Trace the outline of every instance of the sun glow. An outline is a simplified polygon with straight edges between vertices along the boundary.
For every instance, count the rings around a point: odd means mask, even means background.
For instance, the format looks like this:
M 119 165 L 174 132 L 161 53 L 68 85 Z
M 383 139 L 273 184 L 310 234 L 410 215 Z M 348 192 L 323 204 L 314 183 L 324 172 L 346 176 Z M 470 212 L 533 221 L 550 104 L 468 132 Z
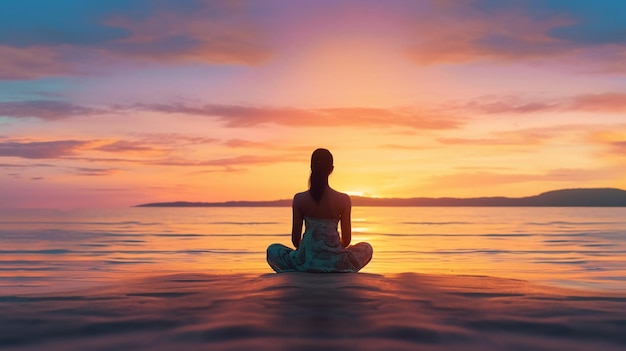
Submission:
M 347 194 L 351 196 L 362 196 L 360 197 L 364 196 L 364 192 L 360 191 L 346 191 L 346 195 Z

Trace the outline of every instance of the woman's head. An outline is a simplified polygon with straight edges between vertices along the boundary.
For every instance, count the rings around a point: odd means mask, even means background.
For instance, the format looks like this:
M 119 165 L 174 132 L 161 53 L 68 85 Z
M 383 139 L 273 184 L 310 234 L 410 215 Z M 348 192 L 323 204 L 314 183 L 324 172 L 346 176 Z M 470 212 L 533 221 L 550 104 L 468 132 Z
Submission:
M 333 164 L 333 157 L 329 150 L 321 148 L 317 148 L 312 154 L 311 159 L 311 172 L 318 172 L 322 174 L 328 175 L 332 172 L 334 167 Z
M 311 159 L 311 174 L 309 180 L 309 190 L 315 202 L 319 202 L 325 190 L 328 186 L 328 177 L 332 172 L 334 168 L 332 154 L 327 149 L 319 148 L 313 152 Z

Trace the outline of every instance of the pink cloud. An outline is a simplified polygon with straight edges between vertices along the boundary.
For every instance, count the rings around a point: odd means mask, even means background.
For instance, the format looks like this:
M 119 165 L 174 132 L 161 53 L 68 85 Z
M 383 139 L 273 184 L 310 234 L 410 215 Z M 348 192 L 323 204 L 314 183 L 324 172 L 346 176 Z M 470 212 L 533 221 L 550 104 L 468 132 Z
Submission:
M 539 101 L 523 101 L 517 98 L 504 97 L 500 97 L 495 100 L 489 101 L 472 101 L 463 106 L 462 109 L 469 109 L 474 111 L 478 111 L 482 113 L 492 114 L 511 113 L 519 114 L 539 112 L 550 111 L 558 109 L 562 106 L 555 102 Z
M 460 127 L 461 121 L 438 113 L 420 111 L 409 109 L 358 108 L 333 108 L 311 109 L 243 106 L 239 105 L 217 105 L 191 106 L 179 104 L 134 104 L 131 109 L 155 111 L 167 113 L 178 113 L 205 116 L 215 118 L 223 122 L 230 127 L 252 127 L 265 124 L 274 124 L 297 127 L 317 126 L 324 127 L 348 127 L 352 126 L 369 127 L 405 127 L 419 129 L 454 129 Z
M 89 163 L 121 164 L 130 164 L 156 166 L 193 167 L 207 167 L 228 171 L 247 166 L 289 162 L 296 160 L 301 161 L 302 154 L 294 154 L 286 153 L 279 155 L 244 155 L 233 157 L 210 159 L 185 159 L 186 147 L 189 141 L 207 142 L 207 139 L 177 134 L 164 134 L 168 139 L 155 139 L 156 135 L 146 135 L 142 141 L 120 140 L 104 143 L 100 141 L 84 141 L 71 143 L 70 141 L 36 142 L 10 142 L 0 143 L 0 156 L 10 156 L 28 158 L 62 158 L 66 160 Z M 210 143 L 235 148 L 251 148 L 255 150 L 262 148 L 277 150 L 276 146 L 266 143 L 249 141 L 241 139 L 231 139 L 225 140 L 211 139 Z M 89 154 L 81 155 L 76 154 L 80 151 L 101 151 L 119 154 L 131 154 L 136 157 L 128 158 L 94 157 Z M 110 168 L 105 169 L 86 167 L 84 168 L 75 168 L 76 174 L 91 175 L 100 175 L 109 174 L 118 170 Z M 13 164 L 3 164 L 8 167 Z M 293 151 L 293 147 L 288 149 Z
M 610 149 L 610 153 L 611 151 L 612 155 L 616 156 L 622 160 L 626 158 L 626 140 L 621 140 L 619 141 L 614 141 L 609 143 Z
M 186 154 L 186 147 L 198 143 L 210 143 L 235 148 L 251 148 L 257 150 L 261 147 L 275 149 L 277 148 L 268 143 L 249 141 L 242 139 L 232 139 L 224 140 L 175 134 L 143 134 L 143 140 L 119 140 L 104 142 L 100 140 L 79 141 L 75 140 L 33 141 L 18 141 L 12 140 L 0 141 L 0 157 L 13 157 L 31 159 L 62 159 L 80 162 L 113 164 L 118 163 L 164 166 L 219 167 L 229 168 L 239 166 L 288 162 L 301 158 L 288 154 L 278 156 L 268 155 L 246 155 L 229 158 L 202 160 L 187 160 L 179 155 Z M 74 167 L 74 173 L 84 175 L 101 175 L 110 174 L 118 170 L 110 168 L 105 169 L 88 167 L 80 168 Z M 53 167 L 46 164 L 32 164 L 0 163 L 0 168 L 13 169 L 40 167 Z M 120 154 L 131 154 L 136 157 L 130 158 L 93 157 L 89 152 L 96 151 Z M 162 135 L 166 138 L 157 138 Z
M 45 76 L 59 76 L 78 73 L 75 67 L 69 61 L 64 58 L 63 49 L 48 47 L 37 47 L 17 48 L 8 46 L 0 45 L 0 79 L 20 80 L 27 79 L 34 79 Z
M 604 93 L 584 94 L 556 99 L 545 100 L 539 99 L 528 99 L 516 96 L 491 96 L 483 97 L 468 102 L 451 104 L 443 108 L 455 111 L 470 111 L 488 114 L 522 114 L 542 112 L 561 112 L 570 111 L 593 112 L 621 112 L 626 111 L 626 93 L 618 92 L 602 92 Z
M 521 130 L 496 132 L 490 133 L 494 137 L 486 138 L 455 138 L 451 137 L 445 138 L 438 138 L 437 141 L 443 144 L 450 145 L 463 145 L 486 146 L 529 146 L 541 144 L 547 140 L 555 137 L 556 133 L 551 133 L 543 132 L 531 129 L 525 129 Z
M 579 71 L 583 65 L 585 70 L 609 73 L 626 73 L 626 48 L 623 44 L 601 39 L 589 40 L 557 34 L 558 32 L 575 28 L 582 35 L 588 34 L 594 36 L 593 28 L 585 28 L 577 14 L 569 13 L 565 6 L 561 11 L 555 9 L 543 11 L 551 7 L 531 2 L 505 2 L 498 6 L 496 2 L 462 1 L 434 1 L 424 3 L 425 8 L 421 11 L 411 12 L 408 26 L 413 33 L 412 43 L 407 50 L 407 57 L 418 65 L 451 64 L 460 64 L 482 62 L 508 63 L 535 62 L 556 63 L 561 66 L 569 66 Z M 603 18 L 599 17 L 593 20 L 601 22 Z M 618 33 L 612 33 L 619 36 L 624 36 Z M 537 10 L 532 8 L 538 4 Z
M 521 8 L 509 7 L 507 11 L 493 12 L 478 10 L 471 1 L 455 1 L 453 2 L 433 2 L 428 12 L 418 13 L 410 25 L 415 33 L 414 44 L 408 52 L 409 57 L 418 64 L 463 63 L 481 61 L 512 61 L 558 55 L 564 55 L 574 49 L 561 40 L 547 36 L 548 31 L 555 26 L 569 24 L 569 20 L 562 18 L 554 18 L 534 19 L 524 14 Z
M 528 128 L 496 131 L 489 133 L 487 137 L 479 138 L 443 137 L 435 139 L 440 143 L 448 145 L 463 145 L 486 146 L 513 146 L 530 147 L 543 144 L 557 138 L 565 136 L 571 137 L 577 134 L 582 143 L 591 131 L 601 130 L 606 127 L 602 125 L 595 126 L 584 124 L 571 124 L 567 125 L 557 125 L 546 127 Z
M 568 109 L 575 110 L 597 111 L 606 112 L 626 112 L 626 93 L 606 92 L 608 93 L 593 94 L 589 94 L 577 96 L 572 99 Z

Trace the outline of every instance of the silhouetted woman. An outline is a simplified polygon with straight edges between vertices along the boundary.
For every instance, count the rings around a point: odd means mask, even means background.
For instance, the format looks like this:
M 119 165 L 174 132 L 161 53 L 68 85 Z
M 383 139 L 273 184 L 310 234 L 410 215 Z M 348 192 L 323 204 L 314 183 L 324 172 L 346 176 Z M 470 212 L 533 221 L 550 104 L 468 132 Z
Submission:
M 294 196 L 292 207 L 293 211 L 292 240 L 295 250 L 281 244 L 271 244 L 267 250 L 267 260 L 270 266 L 277 272 L 301 271 L 306 272 L 357 272 L 371 260 L 373 251 L 371 245 L 364 242 L 349 246 L 351 239 L 351 202 L 350 197 L 331 188 L 328 183 L 328 178 L 334 169 L 332 153 L 325 149 L 316 149 L 311 156 L 311 172 L 308 191 L 298 193 Z M 302 235 L 302 228 L 303 220 L 306 228 Z M 341 226 L 341 237 L 338 231 L 339 222 Z

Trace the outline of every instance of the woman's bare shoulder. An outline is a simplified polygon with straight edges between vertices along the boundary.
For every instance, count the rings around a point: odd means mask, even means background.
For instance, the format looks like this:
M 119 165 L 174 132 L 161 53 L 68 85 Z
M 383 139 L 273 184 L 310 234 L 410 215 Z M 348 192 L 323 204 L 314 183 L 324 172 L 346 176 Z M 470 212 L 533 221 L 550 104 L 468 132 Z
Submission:
M 351 204 L 351 199 L 349 195 L 345 193 L 340 192 L 333 189 L 331 189 L 335 198 L 343 203 Z
M 293 198 L 293 203 L 301 203 L 309 198 L 308 191 L 304 191 L 302 192 L 296 193 Z

